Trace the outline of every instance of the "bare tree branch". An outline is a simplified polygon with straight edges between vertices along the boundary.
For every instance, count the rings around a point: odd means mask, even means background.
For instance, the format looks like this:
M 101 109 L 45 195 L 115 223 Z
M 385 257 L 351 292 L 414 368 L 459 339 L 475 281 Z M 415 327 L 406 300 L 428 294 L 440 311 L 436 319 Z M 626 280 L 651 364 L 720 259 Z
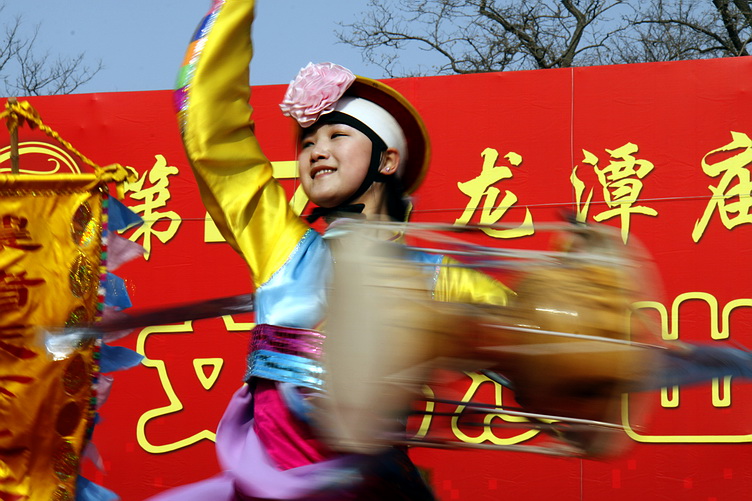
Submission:
M 12 21 L 4 24 L 0 42 L 0 84 L 3 95 L 46 95 L 71 93 L 92 79 L 103 67 L 101 60 L 90 65 L 86 63 L 85 52 L 73 56 L 53 55 L 47 50 L 40 49 L 38 42 L 40 26 L 36 24 L 28 35 L 23 33 L 23 18 L 17 17 Z M 6 6 L 0 3 L 0 12 Z
M 738 25 L 738 16 L 731 12 L 729 2 L 729 0 L 713 0 L 713 3 L 719 13 L 729 40 L 737 55 L 748 55 L 744 43 L 740 40 Z
M 735 0 L 734 3 L 737 8 L 746 21 L 747 26 L 752 26 L 752 8 L 748 0 Z
M 727 0 L 677 0 L 669 1 L 660 0 L 651 2 L 649 7 L 639 12 L 633 21 L 639 42 L 643 44 L 642 48 L 649 54 L 646 44 L 650 44 L 657 55 L 669 58 L 645 60 L 666 60 L 708 57 L 728 57 L 749 55 L 747 47 L 752 41 L 752 15 L 749 11 L 749 2 L 742 0 L 731 2 Z
M 582 65 L 747 55 L 752 37 L 752 13 L 749 0 L 532 0 L 523 2 L 507 0 L 370 0 L 367 10 L 360 21 L 343 25 L 338 34 L 340 41 L 361 49 L 366 60 L 382 67 L 389 76 L 477 72 L 566 67 Z M 400 54 L 412 50 L 426 51 L 425 63 L 409 69 L 401 64 Z

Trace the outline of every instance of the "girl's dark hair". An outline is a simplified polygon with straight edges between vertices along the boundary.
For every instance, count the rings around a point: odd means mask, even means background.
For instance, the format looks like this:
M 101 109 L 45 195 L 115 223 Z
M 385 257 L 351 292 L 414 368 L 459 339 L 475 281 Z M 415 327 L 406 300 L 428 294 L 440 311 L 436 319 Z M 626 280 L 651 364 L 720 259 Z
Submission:
M 405 221 L 408 216 L 408 209 L 409 205 L 407 200 L 404 195 L 404 188 L 400 179 L 394 174 L 389 176 L 380 176 L 382 179 L 377 180 L 385 184 L 387 210 L 388 215 L 393 219 L 397 221 Z

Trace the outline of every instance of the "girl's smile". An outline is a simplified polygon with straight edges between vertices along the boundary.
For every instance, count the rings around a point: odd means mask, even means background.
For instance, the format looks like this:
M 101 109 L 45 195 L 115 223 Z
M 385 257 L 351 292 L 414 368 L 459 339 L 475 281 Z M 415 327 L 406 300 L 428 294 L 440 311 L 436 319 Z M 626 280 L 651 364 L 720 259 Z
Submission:
M 315 167 L 311 169 L 311 175 L 314 179 L 315 178 L 320 175 L 324 175 L 336 172 L 336 169 L 331 168 L 323 166 L 319 166 L 321 167 Z

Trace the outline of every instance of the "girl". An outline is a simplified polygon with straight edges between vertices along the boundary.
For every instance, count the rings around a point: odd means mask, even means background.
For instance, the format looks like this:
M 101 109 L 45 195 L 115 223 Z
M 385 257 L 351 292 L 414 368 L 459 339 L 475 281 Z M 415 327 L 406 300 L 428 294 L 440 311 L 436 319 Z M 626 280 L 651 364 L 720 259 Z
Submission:
M 282 188 L 272 176 L 272 167 L 259 148 L 250 119 L 248 71 L 252 50 L 250 31 L 254 8 L 254 0 L 215 0 L 191 43 L 176 94 L 179 122 L 185 147 L 205 205 L 227 241 L 248 262 L 255 288 L 257 326 L 253 332 L 246 381 L 233 397 L 218 428 L 216 446 L 223 473 L 207 480 L 157 496 L 158 500 L 351 499 L 433 499 L 404 452 L 394 449 L 373 461 L 335 453 L 316 439 L 305 418 L 301 393 L 321 390 L 320 354 L 323 334 L 314 330 L 324 320 L 326 287 L 332 260 L 328 241 L 292 212 Z M 403 197 L 418 188 L 428 164 L 430 150 L 425 127 L 416 110 L 398 92 L 383 83 L 356 76 L 340 66 L 327 64 L 306 66 L 287 91 L 281 110 L 300 124 L 299 164 L 301 185 L 312 202 L 320 207 L 314 213 L 334 222 L 340 213 L 359 212 L 368 219 L 394 218 L 403 221 L 408 209 Z M 436 267 L 433 295 L 438 300 L 504 304 L 508 290 L 486 276 L 455 267 Z M 415 255 L 419 261 L 440 265 L 442 256 Z

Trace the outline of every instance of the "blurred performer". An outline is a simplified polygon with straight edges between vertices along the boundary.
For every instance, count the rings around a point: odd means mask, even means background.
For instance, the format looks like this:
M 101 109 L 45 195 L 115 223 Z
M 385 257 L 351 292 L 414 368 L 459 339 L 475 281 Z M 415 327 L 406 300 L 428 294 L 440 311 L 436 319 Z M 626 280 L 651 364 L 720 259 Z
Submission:
M 433 499 L 405 452 L 393 448 L 380 455 L 375 468 L 355 468 L 361 458 L 334 452 L 316 438 L 307 418 L 305 393 L 322 389 L 321 349 L 324 335 L 316 330 L 322 323 L 326 307 L 326 289 L 332 267 L 332 250 L 326 236 L 316 232 L 291 211 L 284 191 L 272 176 L 272 167 L 256 141 L 249 105 L 248 68 L 252 52 L 250 30 L 254 8 L 253 0 L 216 0 L 197 31 L 187 55 L 175 101 L 184 144 L 199 185 L 204 204 L 228 242 L 249 263 L 255 288 L 256 319 L 245 384 L 235 393 L 218 428 L 216 447 L 223 472 L 216 477 L 157 496 L 157 500 L 226 499 Z M 395 90 L 379 82 L 353 75 L 349 70 L 329 63 L 305 67 L 290 87 L 281 106 L 284 113 L 298 120 L 300 181 L 310 200 L 321 208 L 315 212 L 335 222 L 341 213 L 359 212 L 365 220 L 405 220 L 408 210 L 404 197 L 418 187 L 427 169 L 430 149 L 425 128 L 415 109 Z M 438 301 L 505 304 L 509 290 L 485 275 L 459 267 L 439 267 L 444 257 L 411 252 L 410 259 L 435 268 L 427 286 Z

